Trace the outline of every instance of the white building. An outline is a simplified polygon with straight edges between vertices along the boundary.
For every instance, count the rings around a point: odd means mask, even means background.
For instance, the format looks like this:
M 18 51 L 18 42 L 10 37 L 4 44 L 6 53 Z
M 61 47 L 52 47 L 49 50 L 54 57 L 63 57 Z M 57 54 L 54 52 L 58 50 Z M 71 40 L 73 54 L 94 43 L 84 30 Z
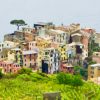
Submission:
M 49 65 L 48 71 L 49 73 L 53 73 L 57 71 L 58 71 L 59 67 L 59 56 L 58 51 L 53 48 L 48 48 L 44 49 L 44 57 L 43 55 L 44 60 L 47 60 Z
M 53 36 L 53 42 L 62 43 L 66 44 L 67 42 L 68 44 L 69 37 L 67 33 L 63 31 L 59 30 L 50 29 L 49 32 L 49 34 Z
M 5 42 L 1 42 L 0 45 L 0 52 L 2 52 L 3 48 L 9 49 L 12 48 L 16 47 L 17 44 L 19 44 L 14 42 L 8 41 L 3 41 Z

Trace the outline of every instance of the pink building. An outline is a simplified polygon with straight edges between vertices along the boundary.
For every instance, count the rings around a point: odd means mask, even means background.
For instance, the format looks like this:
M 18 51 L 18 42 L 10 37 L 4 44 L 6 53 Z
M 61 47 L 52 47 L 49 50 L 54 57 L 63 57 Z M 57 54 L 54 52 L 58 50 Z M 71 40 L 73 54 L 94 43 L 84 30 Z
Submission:
M 27 67 L 32 68 L 35 70 L 37 69 L 37 63 L 38 51 L 34 50 L 31 50 L 27 51 L 23 51 L 23 66 Z
M 30 50 L 32 50 L 37 47 L 37 42 L 36 41 L 32 41 L 28 43 L 29 49 Z
M 100 63 L 100 52 L 94 52 L 92 58 L 92 60 L 96 62 L 96 63 Z
M 87 36 L 82 36 L 82 40 L 81 41 L 84 46 L 84 49 L 87 50 L 88 50 L 88 44 L 89 40 Z
M 74 74 L 74 68 L 70 63 L 69 65 L 66 61 L 62 61 L 64 62 L 61 62 L 60 67 L 60 71 L 65 73 L 69 73 Z
M 19 69 L 20 71 L 21 67 L 19 64 L 11 62 L 4 61 L 0 61 L 0 66 L 2 69 L 3 73 L 17 73 Z

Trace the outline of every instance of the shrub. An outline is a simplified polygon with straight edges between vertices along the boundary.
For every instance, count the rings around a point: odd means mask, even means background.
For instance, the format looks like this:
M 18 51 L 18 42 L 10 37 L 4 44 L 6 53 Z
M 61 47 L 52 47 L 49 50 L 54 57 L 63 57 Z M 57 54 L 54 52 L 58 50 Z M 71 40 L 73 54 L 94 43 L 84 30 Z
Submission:
M 4 77 L 3 76 L 2 69 L 0 69 L 0 78 Z
M 19 70 L 18 73 L 21 74 L 28 74 L 28 75 L 32 73 L 32 70 L 29 68 L 23 68 Z
M 83 85 L 83 82 L 80 76 L 79 75 L 75 75 L 73 78 L 71 85 L 75 87 L 78 87 Z
M 80 66 L 74 66 L 74 74 L 80 74 Z
M 72 79 L 72 75 L 71 74 L 59 73 L 57 76 L 57 81 L 61 84 L 70 84 Z
M 58 80 L 59 84 L 63 84 L 70 85 L 76 87 L 84 85 L 83 84 L 83 82 L 80 76 L 78 75 L 74 75 L 63 73 L 59 73 L 57 76 L 57 82 Z

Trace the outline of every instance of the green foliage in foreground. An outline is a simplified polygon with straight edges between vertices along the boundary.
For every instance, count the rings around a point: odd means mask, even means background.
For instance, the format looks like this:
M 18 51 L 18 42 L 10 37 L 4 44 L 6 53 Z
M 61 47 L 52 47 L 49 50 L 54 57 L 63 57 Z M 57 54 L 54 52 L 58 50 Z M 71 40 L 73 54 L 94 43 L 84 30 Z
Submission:
M 96 92 L 96 96 L 92 98 L 94 99 L 92 100 L 100 100 L 100 86 L 97 86 L 97 85 L 90 82 L 84 82 L 84 84 L 83 85 L 78 87 L 79 88 L 74 88 L 73 86 L 69 85 L 69 81 L 68 84 L 58 84 L 57 81 L 57 75 L 48 75 L 48 76 L 44 74 L 38 73 L 30 73 L 32 74 L 27 75 L 29 74 L 20 74 L 17 76 L 13 78 L 14 77 L 9 78 L 11 77 L 5 77 L 0 80 L 0 100 L 36 100 L 36 94 L 37 96 L 38 94 L 38 98 L 37 100 L 43 100 L 42 94 L 45 92 L 50 92 L 61 91 L 62 99 L 63 100 L 86 100 L 86 97 L 85 99 L 84 94 L 90 91 L 94 91 Z M 70 77 L 72 77 L 71 74 Z
M 76 87 L 78 87 L 83 85 L 83 82 L 80 76 L 78 75 L 73 75 L 64 73 L 60 73 L 57 75 L 57 79 L 60 84 L 64 84 L 69 85 Z
M 22 68 L 21 71 L 20 69 L 18 73 L 21 74 L 28 74 L 28 75 L 33 72 L 32 71 L 30 68 Z

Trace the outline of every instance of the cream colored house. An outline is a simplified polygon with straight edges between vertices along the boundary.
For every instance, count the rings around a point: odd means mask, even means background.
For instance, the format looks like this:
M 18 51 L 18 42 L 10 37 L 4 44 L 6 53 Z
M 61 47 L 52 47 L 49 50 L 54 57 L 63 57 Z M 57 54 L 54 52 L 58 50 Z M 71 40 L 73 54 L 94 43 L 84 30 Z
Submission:
M 89 65 L 88 70 L 88 80 L 92 80 L 92 79 L 100 77 L 100 63 L 96 64 Z
M 61 43 L 66 44 L 68 39 L 67 40 L 68 37 L 66 32 L 64 31 L 51 29 L 49 31 L 49 36 L 50 34 L 53 38 L 53 42 Z

